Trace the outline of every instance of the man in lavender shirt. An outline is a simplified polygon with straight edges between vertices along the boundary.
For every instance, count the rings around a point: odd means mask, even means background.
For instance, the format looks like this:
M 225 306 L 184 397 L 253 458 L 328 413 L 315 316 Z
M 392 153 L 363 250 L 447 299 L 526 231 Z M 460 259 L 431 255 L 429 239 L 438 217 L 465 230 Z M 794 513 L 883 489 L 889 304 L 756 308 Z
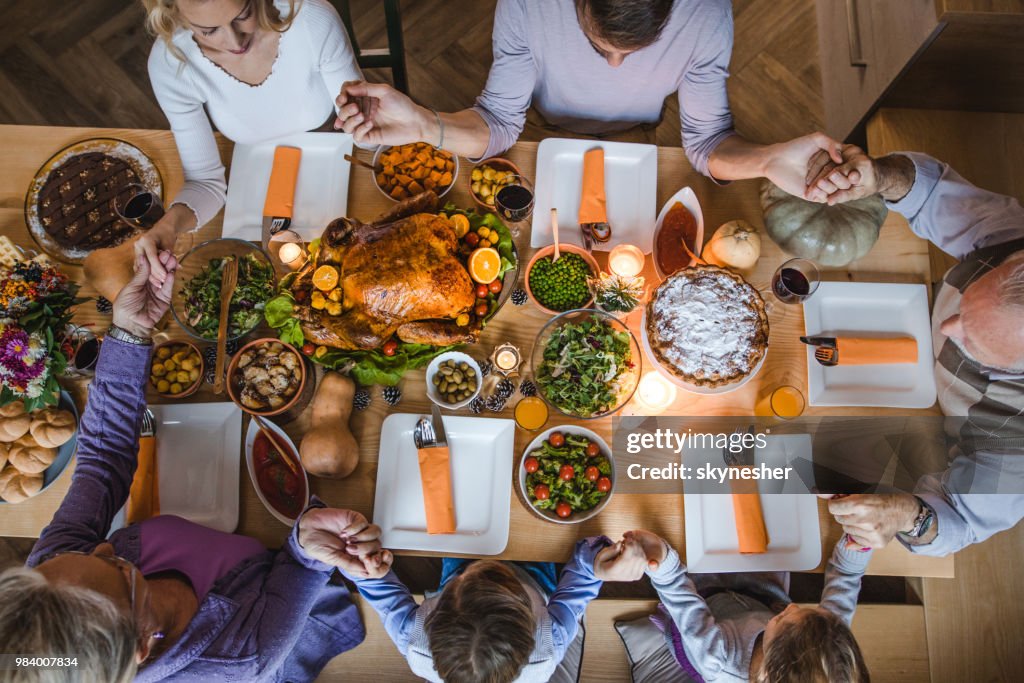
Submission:
M 366 635 L 360 617 L 343 582 L 331 579 L 336 566 L 359 578 L 377 578 L 388 573 L 392 556 L 379 548 L 379 530 L 357 512 L 325 508 L 318 500 L 299 518 L 281 551 L 269 551 L 254 539 L 208 529 L 174 516 L 159 516 L 108 534 L 114 515 L 126 502 L 134 473 L 152 346 L 149 334 L 168 309 L 177 262 L 166 250 L 158 255 L 170 276 L 159 286 L 151 281 L 147 257 L 137 258 L 135 278 L 118 295 L 80 427 L 76 467 L 69 492 L 32 551 L 26 567 L 0 573 L 0 633 L 5 651 L 46 656 L 82 655 L 80 667 L 50 671 L 53 680 L 126 680 L 147 681 L 191 680 L 312 681 L 331 658 L 359 644 Z M 161 453 L 161 459 L 173 466 L 174 453 Z
M 733 38 L 731 0 L 498 0 L 493 31 L 494 59 L 485 89 L 472 108 L 444 115 L 418 105 L 386 84 L 346 83 L 337 101 L 340 114 L 335 126 L 353 134 L 358 143 L 401 144 L 421 139 L 475 160 L 489 157 L 510 148 L 521 134 L 531 105 L 548 123 L 580 135 L 611 136 L 641 125 L 654 125 L 660 120 L 665 98 L 675 93 L 679 101 L 683 148 L 695 169 L 720 181 L 767 177 L 790 193 L 803 196 L 809 158 L 824 149 L 838 162 L 839 144 L 819 133 L 774 145 L 757 145 L 735 133 L 726 88 Z

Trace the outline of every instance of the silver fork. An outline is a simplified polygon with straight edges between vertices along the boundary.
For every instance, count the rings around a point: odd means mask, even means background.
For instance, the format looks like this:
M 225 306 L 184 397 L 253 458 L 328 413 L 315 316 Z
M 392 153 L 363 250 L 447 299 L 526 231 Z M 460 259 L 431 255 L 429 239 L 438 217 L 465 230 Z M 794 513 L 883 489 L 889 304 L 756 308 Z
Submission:
M 274 217 L 269 228 L 269 234 L 274 235 L 283 230 L 287 229 L 290 225 L 290 219 L 283 217 Z
M 155 414 L 147 407 L 142 416 L 140 437 L 150 437 L 155 436 L 156 426 Z
M 417 449 L 428 448 L 432 447 L 436 445 L 436 436 L 432 424 L 428 418 L 422 417 L 417 423 L 414 429 L 413 436 Z

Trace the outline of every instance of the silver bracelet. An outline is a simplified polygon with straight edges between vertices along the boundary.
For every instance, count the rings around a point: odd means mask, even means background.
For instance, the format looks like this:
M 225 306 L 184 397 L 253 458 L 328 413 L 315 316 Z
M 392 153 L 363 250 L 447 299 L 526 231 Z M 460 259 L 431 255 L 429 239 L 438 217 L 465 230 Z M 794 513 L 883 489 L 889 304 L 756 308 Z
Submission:
M 437 146 L 438 149 L 443 149 L 444 137 L 445 127 L 444 129 L 444 124 L 437 110 L 432 108 L 430 109 L 434 114 L 438 124 L 440 133 L 439 134 L 439 142 Z
M 115 325 L 111 325 L 107 332 L 107 336 L 127 344 L 149 346 L 153 345 L 153 340 L 150 338 L 137 336 Z

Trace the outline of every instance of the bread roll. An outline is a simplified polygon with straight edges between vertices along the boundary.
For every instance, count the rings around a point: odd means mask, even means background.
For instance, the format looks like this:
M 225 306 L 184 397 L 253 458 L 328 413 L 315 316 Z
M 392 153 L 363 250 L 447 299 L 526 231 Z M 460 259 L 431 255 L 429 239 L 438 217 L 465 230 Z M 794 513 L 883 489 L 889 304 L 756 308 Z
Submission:
M 0 472 L 4 468 L 8 461 L 8 453 L 10 444 L 2 442 L 0 442 Z
M 30 429 L 32 418 L 25 413 L 24 405 L 20 400 L 0 407 L 0 442 L 12 442 L 23 436 Z
M 38 445 L 29 433 L 9 446 L 8 462 L 24 474 L 41 474 L 55 459 L 57 452 L 57 448 L 49 448 Z
M 11 465 L 7 465 L 0 473 L 0 497 L 7 502 L 14 504 L 19 503 L 39 493 L 43 484 L 43 474 L 27 474 L 23 473 Z
M 48 408 L 32 414 L 32 421 L 30 427 L 30 431 L 37 444 L 46 448 L 58 448 L 69 440 L 74 433 L 76 428 L 74 416 L 68 411 L 57 408 Z

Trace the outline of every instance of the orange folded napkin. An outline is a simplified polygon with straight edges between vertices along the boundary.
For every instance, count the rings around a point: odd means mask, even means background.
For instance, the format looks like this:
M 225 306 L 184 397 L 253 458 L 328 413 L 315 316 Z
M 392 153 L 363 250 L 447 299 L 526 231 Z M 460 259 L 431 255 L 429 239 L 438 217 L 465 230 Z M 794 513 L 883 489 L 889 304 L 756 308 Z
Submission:
M 455 532 L 455 514 L 451 483 L 450 460 L 450 450 L 446 446 L 418 449 L 418 454 L 428 534 L 450 534 Z
M 128 524 L 137 523 L 160 514 L 158 471 L 155 446 L 155 437 L 147 436 L 140 438 L 137 468 L 131 485 L 126 514 L 126 520 Z
M 912 337 L 882 338 L 836 337 L 836 347 L 838 351 L 838 364 L 843 365 L 860 365 L 914 363 L 918 362 L 918 348 L 916 339 Z
M 272 168 L 266 196 L 263 216 L 293 218 L 294 199 L 296 183 L 301 157 L 301 149 L 293 147 L 278 146 L 275 150 Z
M 581 199 L 579 211 L 578 222 L 582 224 L 591 223 L 607 223 L 604 169 L 604 149 L 596 148 L 586 152 L 584 156 Z
M 770 542 L 766 528 L 756 480 L 730 480 L 730 484 L 740 553 L 751 554 L 765 553 Z

